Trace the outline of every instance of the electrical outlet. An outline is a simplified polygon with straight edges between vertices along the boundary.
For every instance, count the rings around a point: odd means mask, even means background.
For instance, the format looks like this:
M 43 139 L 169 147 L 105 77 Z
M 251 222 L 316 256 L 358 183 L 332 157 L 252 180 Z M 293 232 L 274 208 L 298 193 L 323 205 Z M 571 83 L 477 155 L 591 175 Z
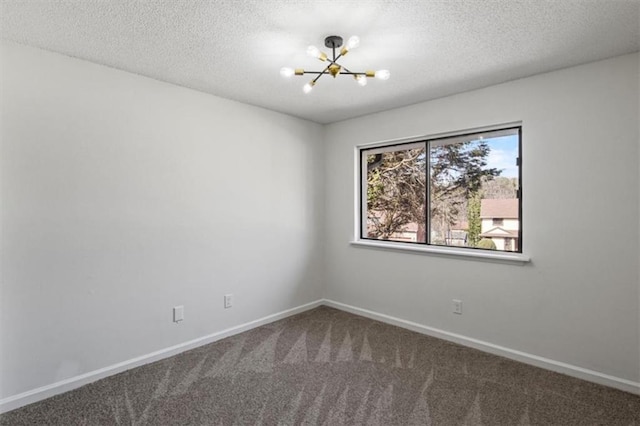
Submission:
M 184 320 L 184 308 L 181 304 L 181 306 L 177 306 L 173 308 L 173 321 L 177 323 Z
M 228 294 L 224 296 L 224 308 L 227 309 L 232 307 L 233 305 L 233 294 Z
M 454 299 L 452 300 L 453 304 L 453 313 L 456 314 L 462 315 L 462 301 L 457 299 Z

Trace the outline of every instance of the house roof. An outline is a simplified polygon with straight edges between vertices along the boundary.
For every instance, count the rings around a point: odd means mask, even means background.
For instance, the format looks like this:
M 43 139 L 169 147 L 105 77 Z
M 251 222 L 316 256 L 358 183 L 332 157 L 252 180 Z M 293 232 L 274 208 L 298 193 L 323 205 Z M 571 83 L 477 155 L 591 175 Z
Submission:
M 519 238 L 519 232 L 514 230 L 507 230 L 501 227 L 495 227 L 479 235 L 482 237 L 486 237 Z
M 480 218 L 519 218 L 519 213 L 518 199 L 481 199 L 481 209 Z
M 463 220 L 462 220 L 451 225 L 451 230 L 467 230 L 469 227 L 468 222 Z

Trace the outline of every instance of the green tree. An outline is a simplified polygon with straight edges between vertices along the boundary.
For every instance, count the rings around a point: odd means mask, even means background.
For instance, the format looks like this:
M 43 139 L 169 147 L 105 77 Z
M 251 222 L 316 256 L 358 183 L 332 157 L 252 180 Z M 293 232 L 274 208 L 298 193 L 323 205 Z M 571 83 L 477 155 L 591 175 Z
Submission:
M 477 248 L 487 249 L 492 250 L 496 250 L 497 248 L 493 240 L 489 238 L 482 238 L 477 245 Z
M 481 220 L 480 216 L 481 206 L 481 200 L 480 193 L 476 192 L 469 198 L 468 202 L 467 215 L 468 225 L 467 244 L 471 247 L 476 247 L 480 240 L 481 228 Z

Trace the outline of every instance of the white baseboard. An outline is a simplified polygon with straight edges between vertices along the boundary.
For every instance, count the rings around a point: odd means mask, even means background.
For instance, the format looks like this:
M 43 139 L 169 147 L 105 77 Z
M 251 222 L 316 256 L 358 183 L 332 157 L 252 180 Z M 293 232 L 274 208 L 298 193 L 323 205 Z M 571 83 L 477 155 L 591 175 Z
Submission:
M 640 395 L 640 382 L 636 382 L 550 359 L 472 338 L 438 329 L 387 315 L 327 299 L 323 299 L 323 304 L 327 306 L 386 323 L 427 335 L 449 341 L 514 360 L 581 379 Z
M 109 366 L 22 393 L 0 400 L 0 413 L 4 413 L 47 398 L 69 391 L 106 377 L 146 364 L 160 360 L 216 341 L 311 309 L 321 305 L 324 300 L 318 300 L 300 306 L 270 315 L 199 338 L 134 358 Z

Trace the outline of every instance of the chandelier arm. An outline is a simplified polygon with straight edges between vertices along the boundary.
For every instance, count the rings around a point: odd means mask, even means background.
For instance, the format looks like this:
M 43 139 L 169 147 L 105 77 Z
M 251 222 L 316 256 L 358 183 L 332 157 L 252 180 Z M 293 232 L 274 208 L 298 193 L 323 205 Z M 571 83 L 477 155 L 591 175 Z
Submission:
M 325 74 L 327 74 L 327 72 L 329 69 L 330 64 L 320 73 L 319 74 L 313 81 L 313 83 L 317 82 L 317 80 Z
M 342 72 L 342 74 L 363 74 L 361 73 L 357 73 L 357 72 L 355 73 L 350 71 L 350 70 L 343 66 L 342 68 L 347 72 Z
M 321 77 L 325 74 L 327 73 L 322 72 L 324 73 L 320 73 L 317 77 L 312 80 L 313 83 L 316 83 L 319 79 Z
M 349 70 L 343 66 L 341 67 L 345 70 L 340 72 L 341 75 L 366 75 L 366 72 L 354 72 Z M 328 74 L 327 70 L 321 71 L 306 71 L 305 69 L 304 74 L 315 74 L 319 75 L 324 74 Z
M 345 71 L 340 74 L 359 76 L 357 75 L 361 75 L 366 76 L 366 72 L 353 72 L 346 68 L 347 67 L 342 67 L 344 70 Z

